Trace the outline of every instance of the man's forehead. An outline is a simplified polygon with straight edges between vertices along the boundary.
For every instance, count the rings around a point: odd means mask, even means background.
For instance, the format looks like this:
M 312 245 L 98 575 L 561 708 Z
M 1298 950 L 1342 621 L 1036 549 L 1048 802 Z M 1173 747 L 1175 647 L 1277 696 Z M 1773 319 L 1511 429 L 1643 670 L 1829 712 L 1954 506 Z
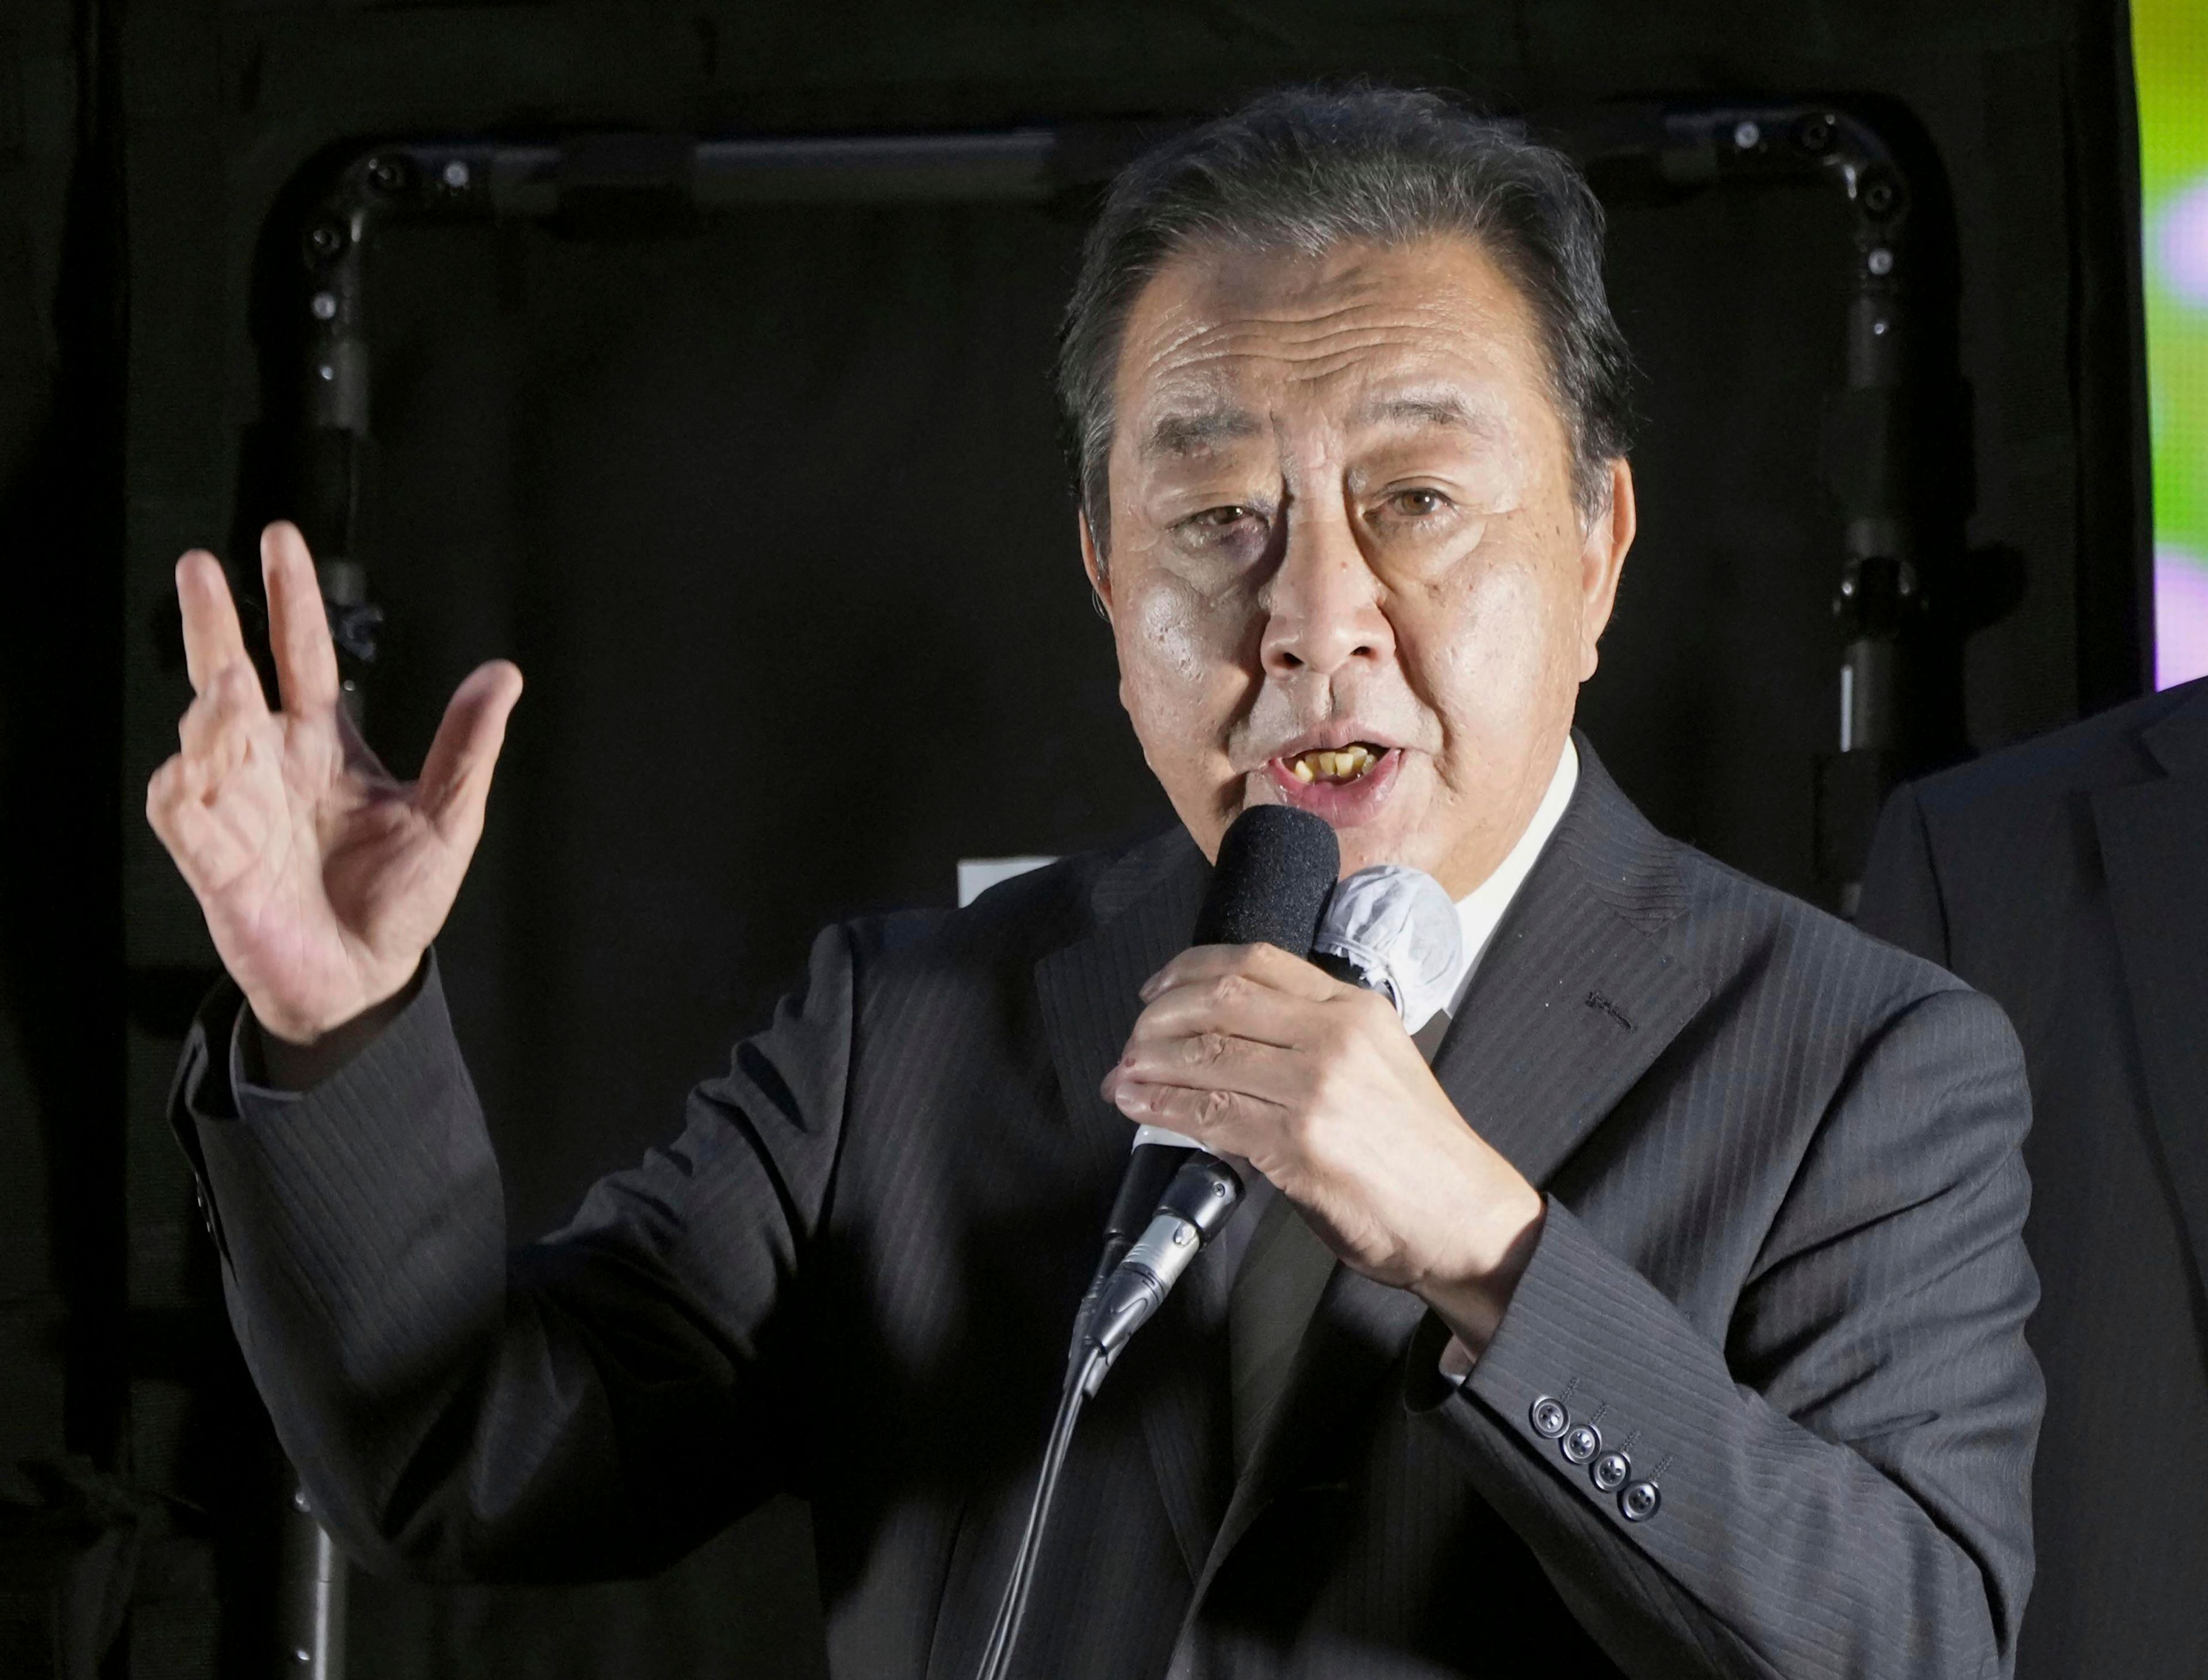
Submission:
M 1341 248 L 1317 255 L 1187 252 L 1168 262 L 1135 300 L 1117 380 L 1124 432 L 1145 459 L 1194 456 L 1273 429 L 1297 412 L 1346 429 L 1443 430 L 1474 439 L 1498 429 L 1515 405 L 1508 390 L 1535 372 L 1527 311 L 1515 289 L 1474 243 L 1446 237 L 1400 249 Z

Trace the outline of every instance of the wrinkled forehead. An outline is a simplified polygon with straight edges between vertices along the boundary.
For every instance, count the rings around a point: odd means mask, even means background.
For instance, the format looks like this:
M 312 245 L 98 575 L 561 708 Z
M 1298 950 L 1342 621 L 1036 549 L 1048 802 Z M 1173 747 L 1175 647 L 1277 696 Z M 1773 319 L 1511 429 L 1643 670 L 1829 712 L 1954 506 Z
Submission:
M 1555 422 L 1530 310 L 1517 290 L 1471 239 L 1443 236 L 1401 247 L 1335 246 L 1316 255 L 1196 248 L 1169 259 L 1137 298 L 1122 335 L 1115 389 L 1115 453 L 1131 464 L 1191 459 L 1256 436 L 1320 430 L 1341 437 L 1412 430 L 1484 441 Z

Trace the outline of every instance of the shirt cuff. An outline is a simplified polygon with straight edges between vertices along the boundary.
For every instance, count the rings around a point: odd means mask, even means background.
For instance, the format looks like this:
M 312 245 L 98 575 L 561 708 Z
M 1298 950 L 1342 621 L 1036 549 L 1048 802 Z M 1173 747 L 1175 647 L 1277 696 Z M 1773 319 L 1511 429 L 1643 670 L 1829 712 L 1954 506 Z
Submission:
M 268 1077 L 265 1030 L 252 1014 L 249 1004 L 241 1001 L 231 1023 L 225 1066 L 239 1113 L 285 1113 L 311 1093 L 309 1089 L 273 1083 Z M 396 1010 L 363 1035 L 357 1023 L 338 1029 L 349 1041 L 314 1078 L 315 1086 L 333 1079 L 382 1040 L 407 1030 L 418 1021 L 425 997 L 436 993 L 432 1012 L 441 1011 L 441 989 L 437 979 L 435 948 L 425 952 L 414 975 L 395 998 Z
M 250 1004 L 241 1002 L 232 1025 L 228 1055 L 230 1089 L 239 1101 L 249 1099 L 255 1107 L 280 1108 L 295 1103 L 304 1093 L 273 1087 L 252 1077 L 261 1066 L 257 1047 L 249 1041 L 248 1035 L 259 1033 L 258 1023 L 251 1018 Z
M 1436 1367 L 1445 1384 L 1461 1389 L 1469 1379 L 1478 1362 L 1478 1355 L 1467 1349 L 1455 1335 L 1451 1335 L 1438 1356 Z
M 1467 1398 L 1477 1358 L 1464 1348 L 1439 1316 L 1428 1309 L 1413 1332 L 1402 1369 L 1402 1399 L 1407 1409 L 1415 1413 L 1431 1410 L 1461 1395 Z

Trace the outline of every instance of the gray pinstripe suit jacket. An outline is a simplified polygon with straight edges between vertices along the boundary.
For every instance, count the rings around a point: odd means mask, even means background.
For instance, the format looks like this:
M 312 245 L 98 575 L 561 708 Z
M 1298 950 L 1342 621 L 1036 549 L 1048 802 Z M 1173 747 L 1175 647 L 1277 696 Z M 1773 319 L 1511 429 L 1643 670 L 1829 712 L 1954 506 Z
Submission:
M 1435 1327 L 1415 1299 L 1336 1269 L 1250 1473 L 1230 1485 L 1223 1251 L 1207 1255 L 1083 1418 L 1021 1648 L 1033 1676 L 1992 1675 L 2005 1673 L 2031 1570 L 2027 1489 L 2042 1389 L 2021 1334 L 2037 1287 L 2020 1242 L 2027 1105 L 2018 1050 L 1999 1010 L 1948 976 L 1659 837 L 1581 747 L 1585 771 L 1569 813 L 1507 917 L 1436 1065 L 1459 1108 L 1551 1197 L 1545 1231 L 1503 1325 L 1463 1391 L 1441 1388 Z M 969 909 L 852 924 L 822 935 L 804 988 L 692 1099 L 681 1138 L 596 1187 L 563 1233 L 509 1254 L 495 1161 L 432 975 L 408 1010 L 347 1068 L 301 1098 L 232 1088 L 225 1053 L 237 997 L 212 1000 L 180 1070 L 177 1119 L 212 1198 L 235 1324 L 285 1443 L 348 1549 L 374 1567 L 493 1578 L 584 1577 L 656 1569 L 776 1488 L 811 1499 L 837 1674 L 963 1677 L 984 1640 L 1054 1400 L 1065 1332 L 1129 1140 L 1095 1090 L 1137 1012 L 1137 986 L 1185 941 L 1207 871 L 1178 832 L 1119 857 L 1083 857 L 998 888 Z M 1656 1514 L 1635 1522 L 1533 1422 L 1548 1395 L 1661 1489 Z

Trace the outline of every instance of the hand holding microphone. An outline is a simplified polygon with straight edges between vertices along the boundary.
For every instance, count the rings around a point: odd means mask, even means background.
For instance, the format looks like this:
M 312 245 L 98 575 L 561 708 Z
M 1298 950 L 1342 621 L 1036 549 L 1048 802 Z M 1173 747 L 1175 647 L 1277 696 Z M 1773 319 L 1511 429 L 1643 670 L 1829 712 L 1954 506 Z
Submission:
M 1132 1121 L 1175 1133 L 1217 1155 L 1243 1157 L 1287 1195 L 1336 1256 L 1367 1278 L 1419 1293 L 1475 1354 L 1491 1335 L 1539 1233 L 1541 1195 L 1469 1125 L 1438 1083 L 1387 995 L 1338 979 L 1273 945 L 1199 944 L 1175 958 L 1143 987 L 1146 1007 L 1101 1091 Z
M 1107 1221 L 1104 1251 L 1078 1314 L 1070 1356 L 1070 1375 L 1092 1394 L 1129 1340 L 1154 1314 L 1199 1251 L 1232 1216 L 1244 1189 L 1237 1173 L 1197 1139 L 1163 1125 L 1143 1125 L 1137 1129 L 1129 1164 Z M 1312 814 L 1281 805 L 1245 810 L 1222 837 L 1211 882 L 1191 935 L 1195 946 L 1267 946 L 1299 957 L 1309 955 L 1336 883 L 1340 849 L 1330 826 Z
M 1389 865 L 1360 872 L 1337 888 L 1339 845 L 1323 820 L 1290 807 L 1247 809 L 1225 834 L 1191 947 L 1144 986 L 1145 1011 L 1101 1090 L 1139 1125 L 1093 1282 L 1077 1312 L 1065 1385 L 1023 1536 L 980 1669 L 980 1680 L 999 1680 L 1011 1659 L 1057 1483 L 1083 1404 L 1240 1201 L 1242 1182 L 1221 1155 L 1241 1155 L 1290 1197 L 1341 1257 L 1379 1281 L 1419 1288 L 1469 1349 L 1484 1348 L 1539 1226 L 1540 1197 L 1463 1123 L 1404 1029 L 1445 1002 L 1458 932 L 1455 909 L 1437 882 Z M 1355 977 L 1346 982 L 1307 960 L 1324 928 L 1328 969 Z

